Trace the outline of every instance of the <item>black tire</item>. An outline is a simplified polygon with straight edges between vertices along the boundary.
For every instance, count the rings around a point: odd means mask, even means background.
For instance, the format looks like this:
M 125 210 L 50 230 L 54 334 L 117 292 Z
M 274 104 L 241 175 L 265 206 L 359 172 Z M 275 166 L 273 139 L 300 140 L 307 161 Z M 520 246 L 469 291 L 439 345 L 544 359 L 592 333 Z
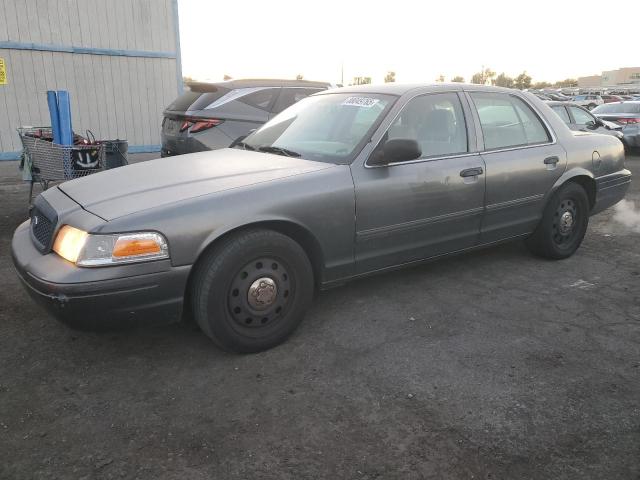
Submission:
M 558 189 L 549 200 L 545 208 L 542 219 L 534 232 L 525 242 L 530 251 L 539 256 L 550 259 L 564 259 L 574 254 L 581 244 L 588 226 L 590 207 L 589 200 L 584 189 L 577 183 L 569 182 Z
M 198 261 L 191 284 L 191 293 L 193 316 L 200 327 L 217 345 L 226 350 L 242 353 L 250 353 L 269 349 L 283 342 L 296 328 L 301 321 L 313 298 L 314 282 L 312 266 L 304 250 L 291 238 L 271 230 L 249 230 L 232 235 L 210 250 Z

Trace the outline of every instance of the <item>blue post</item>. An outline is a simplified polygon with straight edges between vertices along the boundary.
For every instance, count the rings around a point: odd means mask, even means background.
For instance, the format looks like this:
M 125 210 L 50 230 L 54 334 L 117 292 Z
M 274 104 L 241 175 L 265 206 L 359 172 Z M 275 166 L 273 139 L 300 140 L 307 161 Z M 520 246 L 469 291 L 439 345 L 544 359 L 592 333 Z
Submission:
M 53 142 L 57 144 L 61 143 L 60 125 L 58 103 L 57 99 L 57 95 L 55 91 L 47 91 L 47 99 L 50 115 L 52 132 L 53 136 Z
M 71 118 L 70 96 L 68 91 L 61 90 L 57 92 L 60 129 L 61 144 L 67 146 L 73 145 L 73 134 Z

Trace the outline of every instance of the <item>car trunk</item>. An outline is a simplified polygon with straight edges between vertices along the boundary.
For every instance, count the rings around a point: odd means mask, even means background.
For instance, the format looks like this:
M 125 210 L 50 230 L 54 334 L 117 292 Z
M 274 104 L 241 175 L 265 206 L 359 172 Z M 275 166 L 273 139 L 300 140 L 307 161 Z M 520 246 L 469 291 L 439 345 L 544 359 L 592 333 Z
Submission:
M 640 113 L 615 113 L 607 113 L 597 114 L 598 118 L 609 122 L 613 122 L 618 125 L 625 126 L 631 124 L 640 124 Z

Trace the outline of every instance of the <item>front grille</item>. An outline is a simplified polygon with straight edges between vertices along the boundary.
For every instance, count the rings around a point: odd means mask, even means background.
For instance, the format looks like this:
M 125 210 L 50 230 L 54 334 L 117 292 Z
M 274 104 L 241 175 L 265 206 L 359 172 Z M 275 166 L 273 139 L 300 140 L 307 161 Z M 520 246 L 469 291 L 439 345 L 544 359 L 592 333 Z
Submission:
M 48 253 L 52 246 L 52 241 L 57 222 L 57 216 L 55 211 L 42 197 L 38 197 L 31 212 L 31 232 L 34 243 L 39 250 L 44 253 Z

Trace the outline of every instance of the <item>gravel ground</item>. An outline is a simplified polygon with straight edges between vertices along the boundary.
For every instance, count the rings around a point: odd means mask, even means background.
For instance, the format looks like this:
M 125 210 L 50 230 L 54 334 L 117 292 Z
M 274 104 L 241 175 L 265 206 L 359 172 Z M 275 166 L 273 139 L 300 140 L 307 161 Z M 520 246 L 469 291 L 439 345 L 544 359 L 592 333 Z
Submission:
M 286 344 L 262 354 L 239 356 L 221 352 L 190 323 L 110 333 L 75 332 L 55 321 L 30 301 L 14 273 L 9 252 L 12 231 L 26 216 L 26 187 L 15 182 L 14 165 L 4 161 L 0 173 L 0 409 L 0 478 L 283 479 L 320 478 L 377 479 L 640 479 L 640 186 L 640 155 L 627 160 L 636 180 L 623 205 L 592 218 L 584 244 L 575 256 L 560 263 L 533 258 L 519 242 L 360 281 L 321 294 L 301 327 Z

